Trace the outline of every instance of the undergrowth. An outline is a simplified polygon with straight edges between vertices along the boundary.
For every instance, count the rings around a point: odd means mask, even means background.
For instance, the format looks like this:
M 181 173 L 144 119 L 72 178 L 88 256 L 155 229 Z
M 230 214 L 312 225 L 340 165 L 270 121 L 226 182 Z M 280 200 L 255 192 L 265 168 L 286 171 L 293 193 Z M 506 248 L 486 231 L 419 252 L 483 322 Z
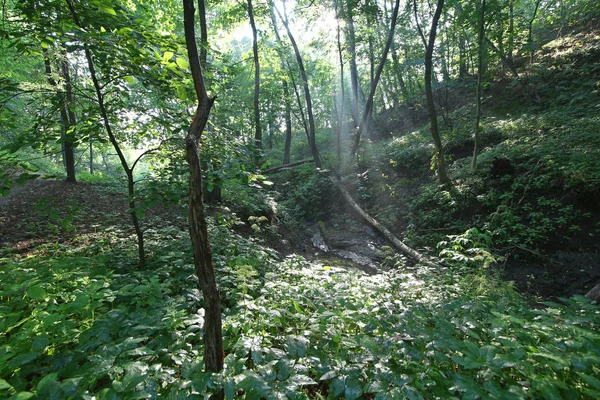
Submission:
M 0 307 L 0 397 L 16 399 L 35 398 L 131 399 L 140 398 L 199 398 L 223 389 L 227 399 L 238 398 L 380 398 L 597 398 L 600 394 L 600 341 L 598 308 L 582 296 L 562 300 L 564 304 L 547 303 L 547 309 L 533 310 L 526 306 L 510 285 L 481 273 L 478 268 L 436 270 L 421 266 L 407 267 L 400 262 L 394 271 L 368 276 L 321 264 L 314 264 L 294 255 L 280 261 L 274 251 L 232 233 L 226 225 L 210 225 L 216 268 L 224 298 L 225 370 L 219 374 L 204 374 L 202 355 L 202 296 L 198 289 L 185 232 L 171 226 L 154 231 L 148 236 L 156 248 L 149 270 L 134 270 L 132 259 L 122 253 L 122 245 L 91 244 L 80 248 L 49 244 L 32 257 L 4 256 L 0 278 L 3 289 Z M 453 254 L 487 246 L 485 236 L 472 231 L 465 241 L 455 237 Z M 482 265 L 476 256 L 469 259 Z

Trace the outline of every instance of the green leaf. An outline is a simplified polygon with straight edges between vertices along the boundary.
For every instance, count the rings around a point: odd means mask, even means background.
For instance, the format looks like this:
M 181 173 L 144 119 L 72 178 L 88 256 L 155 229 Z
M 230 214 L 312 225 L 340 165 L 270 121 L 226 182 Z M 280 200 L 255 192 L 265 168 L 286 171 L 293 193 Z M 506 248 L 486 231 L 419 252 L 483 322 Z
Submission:
M 115 16 L 117 15 L 115 10 L 111 7 L 107 5 L 103 4 L 99 4 L 98 6 L 99 10 L 110 15 Z
M 362 390 L 362 386 L 359 380 L 354 377 L 348 376 L 345 381 L 345 398 L 348 399 L 353 400 L 358 398 L 362 395 L 363 391 Z
M 35 396 L 34 393 L 28 392 L 20 392 L 15 395 L 10 397 L 9 400 L 27 400 L 32 398 Z
M 187 71 L 189 67 L 189 64 L 187 60 L 181 57 L 177 57 L 176 60 L 177 65 L 182 69 Z
M 8 382 L 1 378 L 0 379 L 0 390 L 11 390 L 13 387 Z
M 184 87 L 180 86 L 176 88 L 178 98 L 183 101 L 186 101 L 188 97 L 187 92 L 187 91 Z
M 174 55 L 174 53 L 170 51 L 167 51 L 163 54 L 162 58 L 163 62 L 168 62 Z
M 125 75 L 124 80 L 131 84 L 135 83 L 135 78 L 132 76 L 126 76 Z
M 27 296 L 31 298 L 32 299 L 43 299 L 46 297 L 46 293 L 44 289 L 40 286 L 30 286 L 27 290 Z

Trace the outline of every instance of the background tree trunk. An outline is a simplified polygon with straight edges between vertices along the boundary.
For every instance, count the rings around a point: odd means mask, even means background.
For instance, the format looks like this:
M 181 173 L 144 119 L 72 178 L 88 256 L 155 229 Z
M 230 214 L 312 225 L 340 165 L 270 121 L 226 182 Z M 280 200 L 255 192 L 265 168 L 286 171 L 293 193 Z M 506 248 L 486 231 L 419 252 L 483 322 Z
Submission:
M 257 31 L 254 18 L 252 0 L 247 0 L 249 19 L 252 31 L 253 41 L 253 55 L 255 79 L 254 82 L 254 94 L 253 105 L 255 129 L 255 133 L 254 144 L 257 150 L 262 148 L 262 133 L 260 117 L 260 69 L 258 49 L 258 42 Z M 256 158 L 256 162 L 260 159 L 257 151 Z
M 479 135 L 481 111 L 481 98 L 482 82 L 484 71 L 484 63 L 483 61 L 485 52 L 484 45 L 485 13 L 486 0 L 481 0 L 480 11 L 480 17 L 478 35 L 478 74 L 476 90 L 476 113 L 474 133 L 474 147 L 471 167 L 474 171 L 477 167 L 477 160 L 479 149 Z

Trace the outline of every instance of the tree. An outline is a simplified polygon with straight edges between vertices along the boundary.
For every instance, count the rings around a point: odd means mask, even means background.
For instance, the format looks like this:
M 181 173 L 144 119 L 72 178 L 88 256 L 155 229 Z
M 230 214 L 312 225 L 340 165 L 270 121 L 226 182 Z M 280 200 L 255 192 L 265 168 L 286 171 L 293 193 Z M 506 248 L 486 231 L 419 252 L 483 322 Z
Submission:
M 76 124 L 75 115 L 72 109 L 72 101 L 73 103 L 71 84 L 67 61 L 65 57 L 59 57 L 58 66 L 59 75 L 62 80 L 61 85 L 65 86 L 63 94 L 58 82 L 54 78 L 50 54 L 47 48 L 42 49 L 44 59 L 45 71 L 49 84 L 56 88 L 57 92 L 57 105 L 59 109 L 61 120 L 61 139 L 63 158 L 65 168 L 67 175 L 66 182 L 76 182 L 74 154 L 74 137 L 73 133 Z
M 194 18 L 195 13 L 193 0 L 183 0 L 185 37 L 191 73 L 198 102 L 197 108 L 185 139 L 186 155 L 190 173 L 189 216 L 190 234 L 194 257 L 195 269 L 203 295 L 205 312 L 204 331 L 204 360 L 207 371 L 218 372 L 222 370 L 224 353 L 223 348 L 220 293 L 215 277 L 203 201 L 202 171 L 199 153 L 199 141 L 206 126 L 215 98 L 209 98 L 207 92 L 201 66 L 195 37 Z
M 354 144 L 351 151 L 351 155 L 354 156 L 358 148 L 362 131 L 364 130 L 367 123 L 367 120 L 371 114 L 375 92 L 384 67 L 387 59 L 387 56 L 393 40 L 399 7 L 400 1 L 396 0 L 391 20 L 391 25 L 388 34 L 387 42 L 386 42 L 381 59 L 374 77 L 371 83 L 371 88 L 359 126 L 356 136 Z
M 254 16 L 252 0 L 247 0 L 249 21 L 252 29 L 253 45 L 254 75 L 255 73 L 254 82 L 254 95 L 253 104 L 255 131 L 254 144 L 257 150 L 262 149 L 262 133 L 260 117 L 260 68 L 258 48 L 258 42 L 257 31 Z
M 474 147 L 471 167 L 474 171 L 477 167 L 477 160 L 479 148 L 479 135 L 481 111 L 481 98 L 482 82 L 484 71 L 484 62 L 483 62 L 485 50 L 484 45 L 485 14 L 486 0 L 481 0 L 480 9 L 480 17 L 478 33 L 478 73 L 476 91 L 476 110 L 474 134 Z
M 417 7 L 416 0 L 413 0 L 415 18 L 419 34 L 425 47 L 425 86 L 427 102 L 427 107 L 430 119 L 430 129 L 436 151 L 436 156 L 437 173 L 440 184 L 444 185 L 448 184 L 450 180 L 446 172 L 444 156 L 444 151 L 439 132 L 437 117 L 433 95 L 432 85 L 433 63 L 433 54 L 435 43 L 437 28 L 444 4 L 444 0 L 438 0 L 434 15 L 431 24 L 428 41 L 426 40 L 418 20 Z
M 300 54 L 298 46 L 291 31 L 287 17 L 287 15 L 283 16 L 277 7 L 272 2 L 271 6 L 277 13 L 285 28 L 289 39 L 292 45 L 298 66 L 302 81 L 302 85 L 304 90 L 304 94 L 306 105 L 306 110 L 308 122 L 308 135 L 309 145 L 316 167 L 321 169 L 321 163 L 320 156 L 317 149 L 316 142 L 316 130 L 313 112 L 312 100 L 309 85 L 308 78 L 301 54 Z

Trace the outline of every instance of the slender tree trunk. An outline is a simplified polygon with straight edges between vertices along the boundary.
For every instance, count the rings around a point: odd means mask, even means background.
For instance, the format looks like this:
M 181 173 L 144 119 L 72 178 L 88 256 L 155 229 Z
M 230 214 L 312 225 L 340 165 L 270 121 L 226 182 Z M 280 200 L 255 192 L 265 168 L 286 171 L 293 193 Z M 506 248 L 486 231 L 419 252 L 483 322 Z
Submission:
M 57 93 L 59 107 L 61 119 L 61 143 L 63 159 L 63 163 L 67 175 L 66 182 L 76 182 L 75 171 L 74 153 L 73 148 L 73 135 L 71 131 L 74 125 L 74 114 L 73 119 L 69 118 L 69 112 L 67 103 L 72 100 L 72 94 L 70 101 L 67 94 L 61 94 Z M 53 78 L 51 62 L 49 53 L 47 49 L 42 49 L 45 67 L 45 72 L 49 83 L 58 90 L 58 82 Z M 65 76 L 63 63 L 67 61 L 60 61 L 60 68 L 58 68 L 59 74 L 65 82 L 65 91 L 70 94 L 71 91 L 70 81 Z
M 253 56 L 255 73 L 254 96 L 253 104 L 254 108 L 255 135 L 254 142 L 256 149 L 262 149 L 262 134 L 260 116 L 260 69 L 258 49 L 258 42 L 257 31 L 254 18 L 252 0 L 247 0 L 248 10 L 248 14 L 252 31 L 253 41 Z M 258 162 L 258 151 L 256 155 Z
M 66 160 L 67 176 L 66 180 L 70 182 L 76 182 L 74 150 L 75 135 L 74 130 L 77 123 L 75 114 L 73 110 L 73 97 L 72 84 L 70 76 L 69 67 L 66 57 L 66 52 L 64 52 L 61 62 L 61 74 L 65 84 L 65 93 L 66 101 L 65 108 L 68 114 L 69 128 L 66 133 L 65 138 L 65 150 Z
M 350 57 L 350 68 L 351 90 L 351 101 L 352 113 L 356 127 L 358 127 L 360 123 L 359 104 L 360 81 L 358 75 L 356 56 L 356 39 L 353 13 L 352 0 L 344 0 L 347 1 L 345 14 L 347 30 L 346 41 Z M 343 4 L 342 6 L 342 13 L 343 11 Z
M 433 53 L 435 45 L 435 40 L 439 21 L 444 4 L 444 0 L 438 0 L 434 15 L 432 21 L 428 40 L 426 40 L 418 22 L 416 6 L 416 0 L 414 0 L 415 16 L 419 32 L 423 42 L 426 46 L 425 61 L 425 88 L 428 112 L 430 117 L 430 128 L 436 151 L 437 173 L 440 184 L 445 185 L 451 182 L 446 171 L 443 146 L 440 138 L 432 87 L 433 63 Z
M 387 57 L 393 38 L 396 25 L 400 1 L 396 0 L 392 17 L 391 24 L 386 44 L 373 81 L 371 85 L 371 90 L 365 106 L 365 108 L 351 152 L 352 157 L 356 154 L 360 142 L 361 132 L 365 129 L 368 118 L 372 110 L 374 95 L 380 78 L 387 59 Z
M 317 169 L 322 167 L 316 144 L 316 128 L 313 113 L 312 100 L 309 87 L 308 80 L 302 57 L 301 56 L 298 46 L 290 29 L 287 17 L 283 18 L 277 7 L 273 6 L 281 19 L 285 28 L 293 48 L 295 54 L 303 85 L 306 104 L 306 108 L 308 120 L 309 132 L 309 144 Z
M 535 7 L 531 18 L 528 22 L 528 44 L 530 47 L 531 54 L 530 55 L 530 62 L 533 62 L 534 51 L 531 47 L 533 43 L 533 24 L 537 16 L 537 15 L 541 1 L 542 0 L 537 0 L 535 4 Z
M 284 153 L 283 164 L 289 164 L 291 159 L 290 155 L 291 151 L 292 133 L 291 108 L 291 104 L 288 81 L 284 79 L 282 82 L 283 88 L 285 107 L 285 132 L 284 149 Z
M 281 62 L 283 69 L 287 64 L 288 75 L 293 87 L 296 100 L 299 109 L 300 117 L 307 138 L 307 142 L 310 146 L 311 140 L 307 121 L 304 112 L 297 85 L 293 77 L 292 73 L 292 69 L 286 59 L 283 55 L 281 51 L 278 52 Z M 279 32 L 277 25 L 274 8 L 275 8 L 274 3 L 270 3 L 270 10 L 271 18 L 273 25 L 276 41 L 281 49 L 285 48 L 284 47 Z M 289 100 L 290 112 L 290 136 L 291 134 L 291 100 Z M 289 91 L 289 84 L 286 83 Z M 290 137 L 290 144 L 291 142 L 291 135 Z
M 480 11 L 480 17 L 478 35 L 478 74 L 476 92 L 476 113 L 474 133 L 474 147 L 471 167 L 474 171 L 477 167 L 477 160 L 480 143 L 479 135 L 481 112 L 481 99 L 482 81 L 484 73 L 484 63 L 483 61 L 485 52 L 484 45 L 485 14 L 486 0 L 481 0 Z
M 185 139 L 186 147 L 186 156 L 190 171 L 190 189 L 189 212 L 190 235 L 193 249 L 195 269 L 204 298 L 205 317 L 204 328 L 204 360 L 207 371 L 218 372 L 222 370 L 224 354 L 223 347 L 220 292 L 216 280 L 213 264 L 203 203 L 202 173 L 198 147 L 200 138 L 206 126 L 214 100 L 208 97 L 198 54 L 194 26 L 194 16 L 195 12 L 193 0 L 183 0 L 184 14 L 184 29 L 190 67 L 198 100 L 198 106 Z
M 208 42 L 208 37 L 206 15 L 206 7 L 205 0 L 198 0 L 199 19 L 200 31 L 200 51 L 199 60 L 202 68 L 206 69 L 207 56 Z
M 507 57 L 512 63 L 513 58 L 514 46 L 514 0 L 509 0 L 509 21 L 508 36 L 509 34 L 508 41 Z
M 98 80 L 91 52 L 88 45 L 84 43 L 84 51 L 88 66 L 90 75 L 94 86 L 98 103 L 104 126 L 115 151 L 127 176 L 129 201 L 129 209 L 136 234 L 138 242 L 138 252 L 140 268 L 145 268 L 145 263 L 144 236 L 138 219 L 135 198 L 135 184 L 132 167 L 130 168 L 118 142 L 112 130 L 105 104 L 101 86 Z M 84 28 L 81 23 L 71 0 L 66 0 L 71 14 L 75 23 L 80 29 Z
M 93 142 L 91 138 L 90 137 L 89 148 L 89 172 L 92 176 L 94 174 L 93 157 Z
M 339 22 L 339 18 L 337 18 L 337 27 L 336 25 L 337 33 L 337 42 L 340 71 L 340 102 L 339 109 L 337 113 L 337 152 L 338 162 L 341 166 L 341 152 L 342 143 L 341 145 L 342 130 L 345 123 L 344 119 L 345 109 L 345 90 L 344 67 L 342 46 L 341 39 L 341 31 Z M 336 11 L 339 15 L 343 15 L 343 2 L 336 0 Z M 337 9 L 339 6 L 339 12 Z

